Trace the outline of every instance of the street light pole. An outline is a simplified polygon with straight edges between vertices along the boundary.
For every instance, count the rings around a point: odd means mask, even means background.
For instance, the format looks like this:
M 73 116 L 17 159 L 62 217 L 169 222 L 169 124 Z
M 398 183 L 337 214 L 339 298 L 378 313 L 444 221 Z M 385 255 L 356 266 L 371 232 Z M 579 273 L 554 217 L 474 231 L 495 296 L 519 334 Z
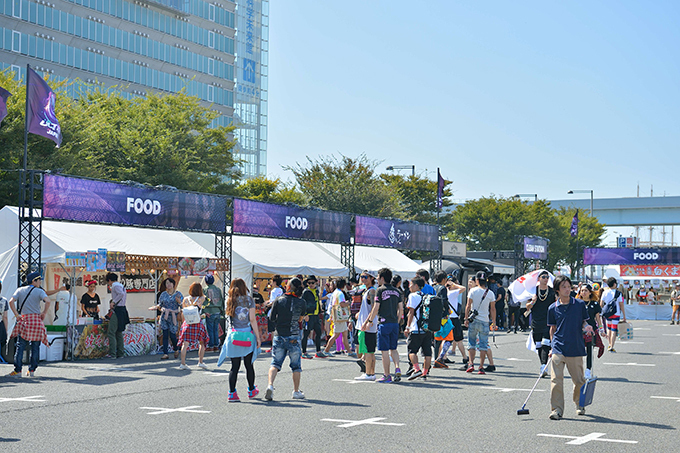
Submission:
M 518 199 L 524 197 L 534 197 L 534 201 L 537 202 L 538 198 L 538 195 L 536 194 L 516 194 L 511 198 L 516 198 Z
M 386 170 L 391 171 L 405 169 L 411 169 L 412 171 L 412 176 L 415 177 L 415 165 L 393 165 L 395 166 L 390 166 L 386 167 Z
M 593 208 L 594 194 L 594 190 L 570 190 L 566 193 L 568 194 L 583 193 L 590 193 L 590 215 L 592 218 L 593 214 Z

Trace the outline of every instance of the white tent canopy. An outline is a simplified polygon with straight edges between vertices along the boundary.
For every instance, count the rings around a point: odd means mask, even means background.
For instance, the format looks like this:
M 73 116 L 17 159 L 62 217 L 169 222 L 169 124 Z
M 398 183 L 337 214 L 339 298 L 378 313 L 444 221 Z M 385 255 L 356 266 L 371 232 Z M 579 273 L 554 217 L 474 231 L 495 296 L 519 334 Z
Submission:
M 304 275 L 313 274 L 319 276 L 338 276 L 346 274 L 346 267 L 335 257 L 324 249 L 319 248 L 319 244 L 313 242 L 246 236 L 232 236 L 232 278 L 243 278 L 248 286 L 252 285 L 253 275 L 258 274 Z M 188 232 L 187 236 L 191 238 L 206 248 L 214 245 L 215 237 L 211 234 Z
M 44 220 L 42 224 L 42 263 L 63 263 L 66 252 L 81 252 L 103 248 L 114 251 L 120 251 L 130 254 L 154 256 L 178 256 L 215 258 L 214 254 L 204 248 L 180 231 L 154 229 L 53 221 Z M 0 223 L 2 230 L 0 237 L 0 276 L 3 282 L 3 294 L 11 294 L 16 289 L 18 258 L 18 243 L 19 231 L 18 208 L 6 206 L 0 210 Z
M 400 275 L 404 279 L 408 279 L 414 277 L 417 270 L 423 267 L 409 258 L 398 250 L 394 249 L 362 246 L 355 246 L 355 266 L 356 272 L 361 272 L 364 270 L 369 270 L 375 272 L 382 268 L 389 268 L 395 273 Z M 322 243 L 316 243 L 317 246 L 329 252 L 335 257 L 340 258 L 340 254 L 341 246 L 336 244 Z

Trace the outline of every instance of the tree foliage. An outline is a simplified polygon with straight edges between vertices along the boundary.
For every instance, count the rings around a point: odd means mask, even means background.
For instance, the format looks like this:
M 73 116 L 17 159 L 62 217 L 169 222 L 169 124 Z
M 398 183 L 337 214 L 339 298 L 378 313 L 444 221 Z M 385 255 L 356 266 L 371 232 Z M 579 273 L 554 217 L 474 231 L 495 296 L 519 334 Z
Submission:
M 563 208 L 554 211 L 546 200 L 539 200 L 532 203 L 512 198 L 508 199 L 491 196 L 469 201 L 457 207 L 453 214 L 454 233 L 449 238 L 466 242 L 470 250 L 514 250 L 515 236 L 520 235 L 528 236 L 533 235 L 542 237 L 550 240 L 548 266 L 551 270 L 560 265 L 568 265 L 574 270 L 577 266 L 576 238 L 571 238 L 569 231 L 574 212 L 570 212 Z M 583 246 L 594 247 L 599 245 L 604 234 L 604 226 L 594 218 L 583 215 L 579 228 L 580 251 Z
M 308 201 L 311 206 L 331 210 L 383 217 L 400 217 L 402 213 L 398 197 L 390 189 L 383 179 L 374 172 L 379 162 L 370 160 L 364 154 L 356 159 L 344 156 L 340 158 L 330 157 L 321 157 L 317 160 L 307 159 L 307 165 L 297 163 L 284 169 L 289 170 L 294 174 L 297 185 Z
M 267 202 L 280 203 L 284 203 L 291 202 L 300 205 L 306 205 L 306 200 L 304 195 L 291 185 L 284 184 L 279 178 L 273 179 L 269 179 L 263 176 L 258 177 L 245 180 L 236 188 L 236 194 L 241 197 Z
M 75 81 L 57 83 L 47 80 L 57 96 L 56 113 L 61 125 L 63 137 L 62 148 L 55 148 L 53 141 L 29 133 L 28 146 L 28 168 L 58 171 L 67 174 L 120 181 L 131 180 L 150 185 L 169 185 L 185 190 L 229 194 L 233 192 L 233 183 L 240 178 L 232 152 L 235 143 L 230 137 L 233 128 L 209 126 L 218 113 L 201 106 L 198 99 L 183 93 L 163 95 L 151 94 L 145 98 L 125 99 L 118 91 L 101 89 Z M 14 95 L 8 100 L 8 115 L 0 126 L 0 168 L 7 170 L 19 169 L 22 165 L 24 134 L 25 85 L 14 80 L 10 72 L 0 73 L 0 84 Z M 11 174 L 4 172 L 0 175 L 0 182 L 5 190 L 0 196 L 0 205 L 17 203 L 16 187 Z M 78 94 L 75 100 L 68 95 L 67 89 Z

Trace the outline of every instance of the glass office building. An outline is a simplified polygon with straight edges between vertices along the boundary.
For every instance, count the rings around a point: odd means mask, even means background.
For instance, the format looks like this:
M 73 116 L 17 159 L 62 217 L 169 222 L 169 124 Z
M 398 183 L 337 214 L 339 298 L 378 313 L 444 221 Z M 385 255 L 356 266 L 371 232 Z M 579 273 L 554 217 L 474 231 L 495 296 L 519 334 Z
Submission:
M 126 97 L 144 96 L 149 92 L 177 92 L 182 89 L 201 99 L 203 104 L 220 113 L 214 125 L 237 125 L 235 136 L 239 140 L 234 155 L 243 161 L 242 170 L 246 177 L 266 175 L 267 105 L 268 0 L 205 1 L 201 0 L 0 0 L 0 69 L 12 68 L 23 79 L 27 65 L 56 79 L 78 79 L 108 87 L 117 86 Z

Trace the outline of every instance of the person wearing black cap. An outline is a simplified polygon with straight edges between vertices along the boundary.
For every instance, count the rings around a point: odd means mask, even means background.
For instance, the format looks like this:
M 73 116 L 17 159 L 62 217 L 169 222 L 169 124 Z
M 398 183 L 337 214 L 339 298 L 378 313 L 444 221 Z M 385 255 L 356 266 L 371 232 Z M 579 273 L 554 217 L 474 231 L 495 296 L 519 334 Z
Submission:
M 548 313 L 548 309 L 556 300 L 555 290 L 547 285 L 551 277 L 547 271 L 543 271 L 539 274 L 537 292 L 527 304 L 527 309 L 525 316 L 531 315 L 531 325 L 533 341 L 536 345 L 537 352 L 541 363 L 540 370 L 541 377 L 547 377 L 548 373 L 547 366 L 549 355 L 551 351 L 551 344 L 549 328 L 547 323 Z
M 220 342 L 219 331 L 220 321 L 224 312 L 223 296 L 219 288 L 214 284 L 215 280 L 213 275 L 207 275 L 203 278 L 207 286 L 204 290 L 206 301 L 203 306 L 202 311 L 206 316 L 206 326 L 209 338 L 208 344 L 206 350 L 209 351 L 218 351 Z
M 304 323 L 304 328 L 301 346 L 303 357 L 310 360 L 314 357 L 310 354 L 307 354 L 307 343 L 311 331 L 315 332 L 314 340 L 316 349 L 316 353 L 315 357 L 320 358 L 326 358 L 327 356 L 321 352 L 321 327 L 319 315 L 321 310 L 319 293 L 317 288 L 318 280 L 314 275 L 309 275 L 304 281 L 305 288 L 302 293 L 302 298 L 305 302 L 306 308 L 306 313 L 309 317 L 308 321 Z
M 30 363 L 28 375 L 32 377 L 38 366 L 40 347 L 41 342 L 48 347 L 46 329 L 44 323 L 44 318 L 49 309 L 51 302 L 46 291 L 41 288 L 42 278 L 39 272 L 33 272 L 28 274 L 26 279 L 27 285 L 17 289 L 9 301 L 9 306 L 16 318 L 16 324 L 10 337 L 17 337 L 17 341 L 14 358 L 14 370 L 7 376 L 16 377 L 21 377 L 24 351 L 30 342 Z M 41 301 L 45 304 L 43 311 L 40 307 Z

